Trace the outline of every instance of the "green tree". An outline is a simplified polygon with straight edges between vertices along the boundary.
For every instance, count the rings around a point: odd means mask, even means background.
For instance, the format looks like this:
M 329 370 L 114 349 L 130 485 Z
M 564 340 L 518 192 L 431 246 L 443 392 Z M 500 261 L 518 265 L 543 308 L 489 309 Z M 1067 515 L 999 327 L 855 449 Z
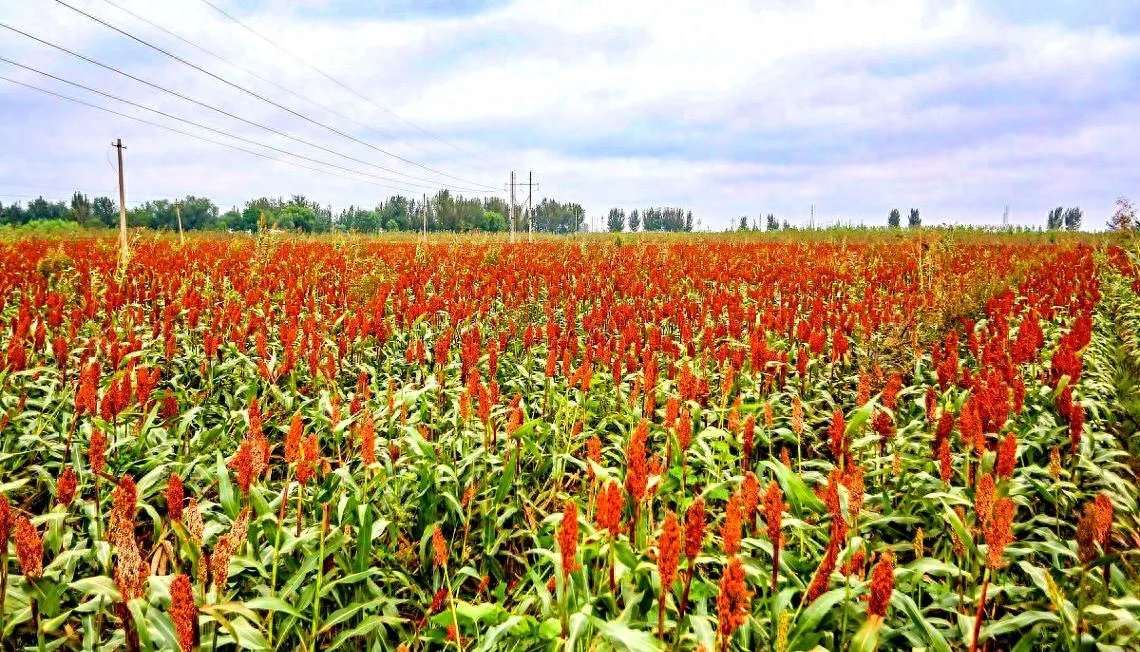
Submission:
M 207 198 L 188 195 L 181 200 L 182 225 L 184 230 L 198 230 L 213 229 L 217 227 L 219 210 L 217 206 Z
M 1132 202 L 1127 197 L 1121 196 L 1116 200 L 1114 213 L 1110 218 L 1107 224 L 1110 230 L 1115 231 L 1125 231 L 1132 232 L 1136 227 L 1136 211 Z
M 347 231 L 351 231 L 363 233 L 374 233 L 380 230 L 381 224 L 379 215 L 374 211 L 362 208 L 358 208 L 351 205 L 348 209 L 343 210 L 337 219 L 337 223 L 339 227 Z
M 748 220 L 747 216 L 741 216 L 739 219 L 739 224 L 738 231 L 745 231 L 749 230 L 748 224 Z
M 921 219 L 919 211 L 917 208 L 911 208 L 909 213 L 908 220 L 908 228 L 916 228 L 921 226 Z
M 1047 222 L 1047 230 L 1058 230 L 1062 228 L 1064 223 L 1063 220 L 1063 208 L 1059 206 L 1048 213 Z
M 279 228 L 294 230 L 299 230 L 303 232 L 309 233 L 314 231 L 317 218 L 316 214 L 309 205 L 301 204 L 296 204 L 290 202 L 283 207 L 277 214 L 277 221 Z
M 630 213 L 628 219 L 629 230 L 632 232 L 635 232 L 639 230 L 641 221 L 639 212 L 637 209 L 633 209 Z
M 506 217 L 502 214 L 496 211 L 488 210 L 484 210 L 483 215 L 483 230 L 490 232 L 497 232 L 506 231 L 508 228 Z
M 256 222 L 250 226 L 246 225 L 244 212 L 237 209 L 237 207 L 233 207 L 219 218 L 217 226 L 220 230 L 239 231 L 248 231 L 252 229 L 256 229 Z
M 1078 231 L 1080 230 L 1083 218 L 1083 211 L 1078 207 L 1070 207 L 1064 212 L 1063 221 L 1065 228 L 1070 231 Z
M 774 214 L 769 213 L 766 218 L 766 230 L 771 232 L 772 231 L 777 231 L 781 228 L 778 220 Z
M 888 218 L 888 226 L 891 228 L 899 228 L 901 225 L 901 212 L 896 208 L 890 211 Z
M 92 215 L 97 223 L 107 227 L 113 227 L 117 225 L 118 221 L 118 210 L 116 204 L 109 197 L 103 196 L 95 198 L 92 203 Z
M 625 226 L 625 215 L 624 210 L 617 208 L 611 208 L 608 214 L 607 221 L 607 227 L 609 232 L 620 232 L 624 230 Z
M 25 213 L 27 221 L 62 220 L 72 220 L 71 212 L 67 205 L 62 201 L 54 202 L 50 202 L 41 196 L 29 203 Z
M 9 225 L 17 225 L 26 223 L 28 218 L 26 212 L 21 206 L 19 202 L 16 202 L 7 206 L 0 203 L 0 224 Z
M 82 193 L 76 191 L 72 197 L 70 205 L 72 219 L 73 219 L 81 226 L 86 226 L 91 216 L 91 204 L 87 197 Z

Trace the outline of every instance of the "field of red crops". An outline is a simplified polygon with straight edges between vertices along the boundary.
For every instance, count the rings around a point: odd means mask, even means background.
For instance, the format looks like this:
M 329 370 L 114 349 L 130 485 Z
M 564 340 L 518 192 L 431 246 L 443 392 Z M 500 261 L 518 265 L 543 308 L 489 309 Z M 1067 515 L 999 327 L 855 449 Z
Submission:
M 929 232 L 914 236 L 761 240 L 726 236 L 619 243 L 586 238 L 513 245 L 471 238 L 425 243 L 344 237 L 149 238 L 134 243 L 128 268 L 118 269 L 115 243 L 97 238 L 0 242 L 0 649 L 736 650 L 1124 650 L 1140 648 L 1140 513 L 1135 473 L 1140 467 L 1140 307 L 1137 252 L 1101 243 Z

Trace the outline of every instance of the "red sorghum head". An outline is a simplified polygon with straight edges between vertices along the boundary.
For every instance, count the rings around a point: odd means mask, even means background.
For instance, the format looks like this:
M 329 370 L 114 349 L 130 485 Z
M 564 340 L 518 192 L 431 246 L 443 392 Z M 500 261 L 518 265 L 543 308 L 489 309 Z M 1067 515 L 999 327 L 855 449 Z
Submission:
M 894 555 L 888 551 L 881 556 L 880 560 L 872 571 L 870 582 L 871 586 L 867 610 L 868 616 L 885 618 L 894 586 Z
M 733 556 L 728 562 L 721 578 L 717 600 L 718 631 L 723 638 L 728 639 L 739 627 L 745 623 L 750 612 L 750 607 L 749 603 L 752 593 L 748 590 L 745 582 L 746 576 L 743 564 L 739 557 Z
M 57 502 L 65 507 L 69 506 L 75 495 L 77 484 L 77 478 L 73 468 L 69 465 L 64 468 L 57 481 Z
M 184 510 L 184 488 L 183 483 L 179 475 L 172 473 L 169 477 L 165 493 L 168 513 L 169 518 L 173 521 L 180 521 Z
M 723 542 L 723 549 L 726 556 L 736 555 L 740 550 L 742 534 L 742 499 L 739 491 L 731 496 L 726 509 L 726 516 L 721 531 Z
M 565 583 L 569 575 L 578 568 L 576 557 L 578 538 L 577 504 L 572 498 L 568 498 L 565 503 L 562 519 L 558 531 L 558 541 L 561 554 L 563 579 Z
M 685 541 L 685 556 L 691 560 L 695 560 L 699 555 L 703 547 L 706 524 L 706 514 L 704 500 L 699 496 L 693 500 L 686 512 L 684 533 Z
M 681 533 L 679 524 L 674 512 L 667 511 L 659 540 L 658 565 L 661 581 L 662 594 L 667 594 L 675 578 L 679 562 L 681 543 Z
M 188 576 L 180 574 L 175 576 L 170 585 L 171 602 L 170 607 L 170 614 L 182 652 L 190 652 L 196 648 L 198 635 L 197 613 L 191 581 Z
M 599 492 L 596 499 L 595 518 L 598 529 L 609 531 L 615 538 L 619 532 L 624 498 L 620 486 L 614 481 L 610 479 Z
M 42 575 L 43 545 L 40 534 L 27 517 L 20 515 L 15 520 L 15 546 L 17 559 L 24 576 L 36 579 Z

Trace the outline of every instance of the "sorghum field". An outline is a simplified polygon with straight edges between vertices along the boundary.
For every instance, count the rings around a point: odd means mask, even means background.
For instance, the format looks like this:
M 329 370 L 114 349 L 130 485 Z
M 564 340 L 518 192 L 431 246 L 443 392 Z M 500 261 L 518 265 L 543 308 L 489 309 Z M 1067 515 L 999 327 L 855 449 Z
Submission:
M 923 231 L 916 235 L 813 235 L 805 239 L 714 236 L 626 241 L 581 238 L 512 245 L 473 238 L 421 242 L 354 237 L 144 237 L 134 242 L 129 267 L 117 270 L 115 243 L 106 238 L 22 239 L 0 243 L 0 437 L 1 647 L 5 649 L 730 650 L 1136 650 L 1140 645 L 1138 455 L 1140 313 L 1138 253 L 1104 241 Z

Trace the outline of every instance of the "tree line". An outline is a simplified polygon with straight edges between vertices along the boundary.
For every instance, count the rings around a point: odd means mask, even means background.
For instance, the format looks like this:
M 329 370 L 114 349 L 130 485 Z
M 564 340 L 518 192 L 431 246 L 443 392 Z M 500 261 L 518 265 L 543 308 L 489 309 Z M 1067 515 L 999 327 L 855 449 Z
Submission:
M 256 231 L 264 214 L 267 226 L 283 230 L 319 233 L 337 230 L 361 232 L 418 231 L 426 227 L 429 232 L 502 232 L 510 230 L 508 203 L 500 198 L 467 198 L 444 190 L 422 199 L 393 195 L 372 208 L 351 206 L 336 213 L 301 194 L 288 199 L 260 197 L 223 212 L 208 198 L 189 195 L 179 200 L 151 200 L 126 211 L 129 227 L 176 230 L 179 206 L 184 230 L 205 230 Z M 0 226 L 49 221 L 73 222 L 82 227 L 118 227 L 119 215 L 116 202 L 106 195 L 93 198 L 76 191 L 69 201 L 50 201 L 41 196 L 27 203 L 0 204 Z M 692 232 L 694 225 L 693 211 L 675 207 L 653 207 L 626 211 L 620 208 L 609 209 L 605 226 L 609 232 Z M 565 234 L 581 231 L 586 222 L 585 209 L 578 203 L 562 203 L 546 197 L 530 210 L 529 227 L 538 232 Z M 1046 229 L 1080 231 L 1083 221 L 1082 208 L 1058 206 L 1047 213 Z M 1131 230 L 1136 227 L 1135 210 L 1131 202 L 1122 196 L 1108 225 L 1111 230 Z M 763 222 L 767 231 L 792 229 L 788 221 L 769 212 Z M 528 231 L 528 218 L 525 206 L 515 205 L 514 229 L 519 232 Z M 760 231 L 760 217 L 740 216 L 737 231 Z M 902 228 L 902 213 L 896 208 L 888 213 L 887 227 Z M 922 223 L 918 208 L 909 209 L 907 227 L 920 227 Z
M 1071 231 L 1075 231 L 1080 230 L 1083 218 L 1083 211 L 1078 207 L 1071 207 L 1067 209 L 1059 206 L 1054 209 L 1049 211 L 1046 224 L 1048 230 L 1059 230 L 1063 229 Z
M 607 230 L 611 232 L 621 232 L 627 230 L 631 232 L 643 231 L 648 232 L 692 232 L 694 223 L 692 211 L 677 207 L 650 207 L 642 210 L 634 209 L 627 214 L 623 208 L 612 208 L 608 213 L 606 222 Z
M 209 198 L 190 196 L 177 200 L 152 200 L 127 210 L 127 226 L 177 230 L 179 207 L 183 230 L 202 230 L 257 231 L 263 215 L 267 226 L 283 230 L 319 233 L 333 230 L 364 232 L 427 230 L 431 232 L 500 232 L 510 230 L 508 202 L 498 198 L 468 198 L 443 190 L 432 196 L 419 199 L 396 195 L 382 201 L 373 208 L 352 206 L 337 212 L 303 195 L 294 195 L 288 199 L 264 197 L 249 200 L 242 206 L 223 212 Z M 75 222 L 82 227 L 118 227 L 119 210 L 115 200 L 105 196 L 92 198 L 75 191 L 70 201 L 53 201 L 40 197 L 27 203 L 0 204 L 0 226 L 47 221 Z M 516 206 L 514 212 L 515 230 L 521 232 L 573 233 L 581 229 L 587 220 L 582 205 L 546 198 L 533 207 L 528 216 L 525 206 Z

